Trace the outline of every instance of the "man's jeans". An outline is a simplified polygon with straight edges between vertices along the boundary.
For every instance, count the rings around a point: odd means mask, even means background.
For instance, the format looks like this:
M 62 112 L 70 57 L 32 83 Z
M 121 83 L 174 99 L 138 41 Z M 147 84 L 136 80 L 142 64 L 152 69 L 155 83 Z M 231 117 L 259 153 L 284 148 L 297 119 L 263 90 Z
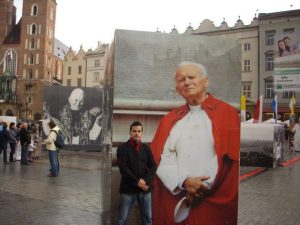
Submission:
M 140 192 L 142 193 L 130 194 L 121 194 L 120 206 L 119 213 L 118 221 L 117 225 L 126 225 L 126 222 L 130 211 L 136 200 L 138 202 L 141 216 L 142 224 L 145 225 L 151 225 L 152 223 L 151 214 L 152 216 L 151 209 L 151 191 L 150 193 L 146 193 Z
M 21 145 L 21 164 L 28 164 L 27 156 L 28 154 L 28 146 L 26 145 Z
M 0 144 L 0 155 L 3 150 L 3 158 L 4 162 L 7 162 L 7 144 L 1 143 Z
M 58 174 L 58 158 L 57 151 L 52 151 L 48 150 L 49 158 L 51 169 L 51 175 L 53 176 L 57 176 Z

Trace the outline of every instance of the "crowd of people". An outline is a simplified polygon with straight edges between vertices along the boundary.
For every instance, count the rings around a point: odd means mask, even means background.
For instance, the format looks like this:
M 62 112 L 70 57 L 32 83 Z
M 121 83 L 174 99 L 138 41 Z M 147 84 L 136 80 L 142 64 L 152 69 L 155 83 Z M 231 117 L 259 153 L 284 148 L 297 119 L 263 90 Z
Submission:
M 54 177 L 58 176 L 59 169 L 58 150 L 57 146 L 55 144 L 57 137 L 57 133 L 59 130 L 58 126 L 56 125 L 54 121 L 50 120 L 48 124 L 50 130 L 55 132 L 49 132 L 47 139 L 42 142 L 42 125 L 39 123 L 34 123 L 20 122 L 16 124 L 12 121 L 9 125 L 9 130 L 8 125 L 5 121 L 0 121 L 0 155 L 3 151 L 3 158 L 4 164 L 14 163 L 19 161 L 21 165 L 30 165 L 33 161 L 33 159 L 38 159 L 40 154 L 41 148 L 41 143 L 45 144 L 48 152 L 49 157 L 50 167 L 48 177 Z M 8 154 L 8 146 L 10 148 L 9 157 Z
M 36 123 L 18 122 L 17 124 L 14 122 L 10 122 L 9 125 L 4 121 L 0 121 L 0 155 L 3 151 L 3 158 L 4 164 L 14 163 L 15 162 L 20 161 L 21 165 L 27 165 L 32 162 L 35 157 L 34 153 L 37 149 L 37 143 L 39 143 L 40 136 L 41 132 L 40 128 L 40 124 Z M 8 153 L 9 148 L 10 149 L 9 156 Z

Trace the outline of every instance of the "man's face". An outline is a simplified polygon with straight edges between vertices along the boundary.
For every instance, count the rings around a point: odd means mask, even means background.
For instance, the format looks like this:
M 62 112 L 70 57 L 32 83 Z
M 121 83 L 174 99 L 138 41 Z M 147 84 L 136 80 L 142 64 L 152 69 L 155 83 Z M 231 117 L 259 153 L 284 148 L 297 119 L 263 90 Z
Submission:
M 143 131 L 142 130 L 142 126 L 132 126 L 131 130 L 130 131 L 130 137 L 136 141 L 138 142 L 141 141 Z
M 81 109 L 83 105 L 84 101 L 84 94 L 82 90 L 78 89 L 76 90 L 74 90 L 70 96 L 69 99 L 70 106 L 71 110 L 75 110 L 76 111 Z
M 178 69 L 177 69 L 175 78 L 176 82 L 176 89 L 177 91 L 183 98 L 188 99 L 192 97 L 201 97 L 205 96 L 206 92 L 205 91 L 207 87 L 208 83 L 208 81 L 207 77 L 203 77 L 201 71 L 197 66 L 190 64 L 182 66 Z

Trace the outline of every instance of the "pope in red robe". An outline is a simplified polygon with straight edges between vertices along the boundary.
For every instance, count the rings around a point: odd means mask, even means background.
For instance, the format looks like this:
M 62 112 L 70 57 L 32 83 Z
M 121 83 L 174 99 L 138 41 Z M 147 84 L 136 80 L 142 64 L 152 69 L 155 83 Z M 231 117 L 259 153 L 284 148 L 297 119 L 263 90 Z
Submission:
M 157 130 L 151 145 L 155 161 L 159 165 L 166 140 L 175 124 L 190 112 L 189 105 L 199 105 L 205 112 L 210 120 L 212 125 L 212 129 L 214 149 L 217 156 L 217 161 L 218 167 L 216 176 L 212 186 L 201 198 L 196 204 L 192 204 L 187 217 L 182 221 L 176 222 L 174 216 L 174 211 L 179 201 L 190 194 L 187 188 L 179 193 L 175 195 L 169 191 L 160 179 L 157 176 L 154 181 L 153 198 L 153 225 L 227 225 L 237 225 L 238 199 L 239 167 L 240 137 L 240 120 L 237 112 L 235 108 L 205 92 L 208 82 L 205 68 L 195 63 L 189 62 L 181 63 L 176 72 L 176 89 L 181 96 L 186 99 L 187 103 L 181 107 L 174 110 L 163 117 Z

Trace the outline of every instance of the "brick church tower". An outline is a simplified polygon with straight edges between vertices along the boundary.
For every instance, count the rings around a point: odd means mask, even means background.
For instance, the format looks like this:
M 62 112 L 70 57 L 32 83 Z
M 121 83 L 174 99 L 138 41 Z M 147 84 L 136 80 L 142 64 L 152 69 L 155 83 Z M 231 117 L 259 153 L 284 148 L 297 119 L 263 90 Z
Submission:
M 56 0 L 23 0 L 23 6 L 22 17 L 16 25 L 16 8 L 13 0 L 0 0 L 0 106 L 0 115 L 10 115 L 25 119 L 40 119 L 43 109 L 43 97 L 44 87 L 52 84 L 55 71 L 55 57 L 54 53 L 55 43 L 55 36 Z
M 56 0 L 23 0 L 23 9 L 21 21 L 21 29 L 19 54 L 17 93 L 17 97 L 22 105 L 21 117 L 29 119 L 38 118 L 42 112 L 44 86 L 48 86 L 52 83 L 53 75 L 53 64 L 54 58 L 53 54 L 54 48 L 54 40 L 56 9 Z
M 0 0 L 0 43 L 2 43 L 5 37 L 10 33 L 12 29 L 15 24 L 16 18 L 16 8 L 13 4 L 13 0 Z

